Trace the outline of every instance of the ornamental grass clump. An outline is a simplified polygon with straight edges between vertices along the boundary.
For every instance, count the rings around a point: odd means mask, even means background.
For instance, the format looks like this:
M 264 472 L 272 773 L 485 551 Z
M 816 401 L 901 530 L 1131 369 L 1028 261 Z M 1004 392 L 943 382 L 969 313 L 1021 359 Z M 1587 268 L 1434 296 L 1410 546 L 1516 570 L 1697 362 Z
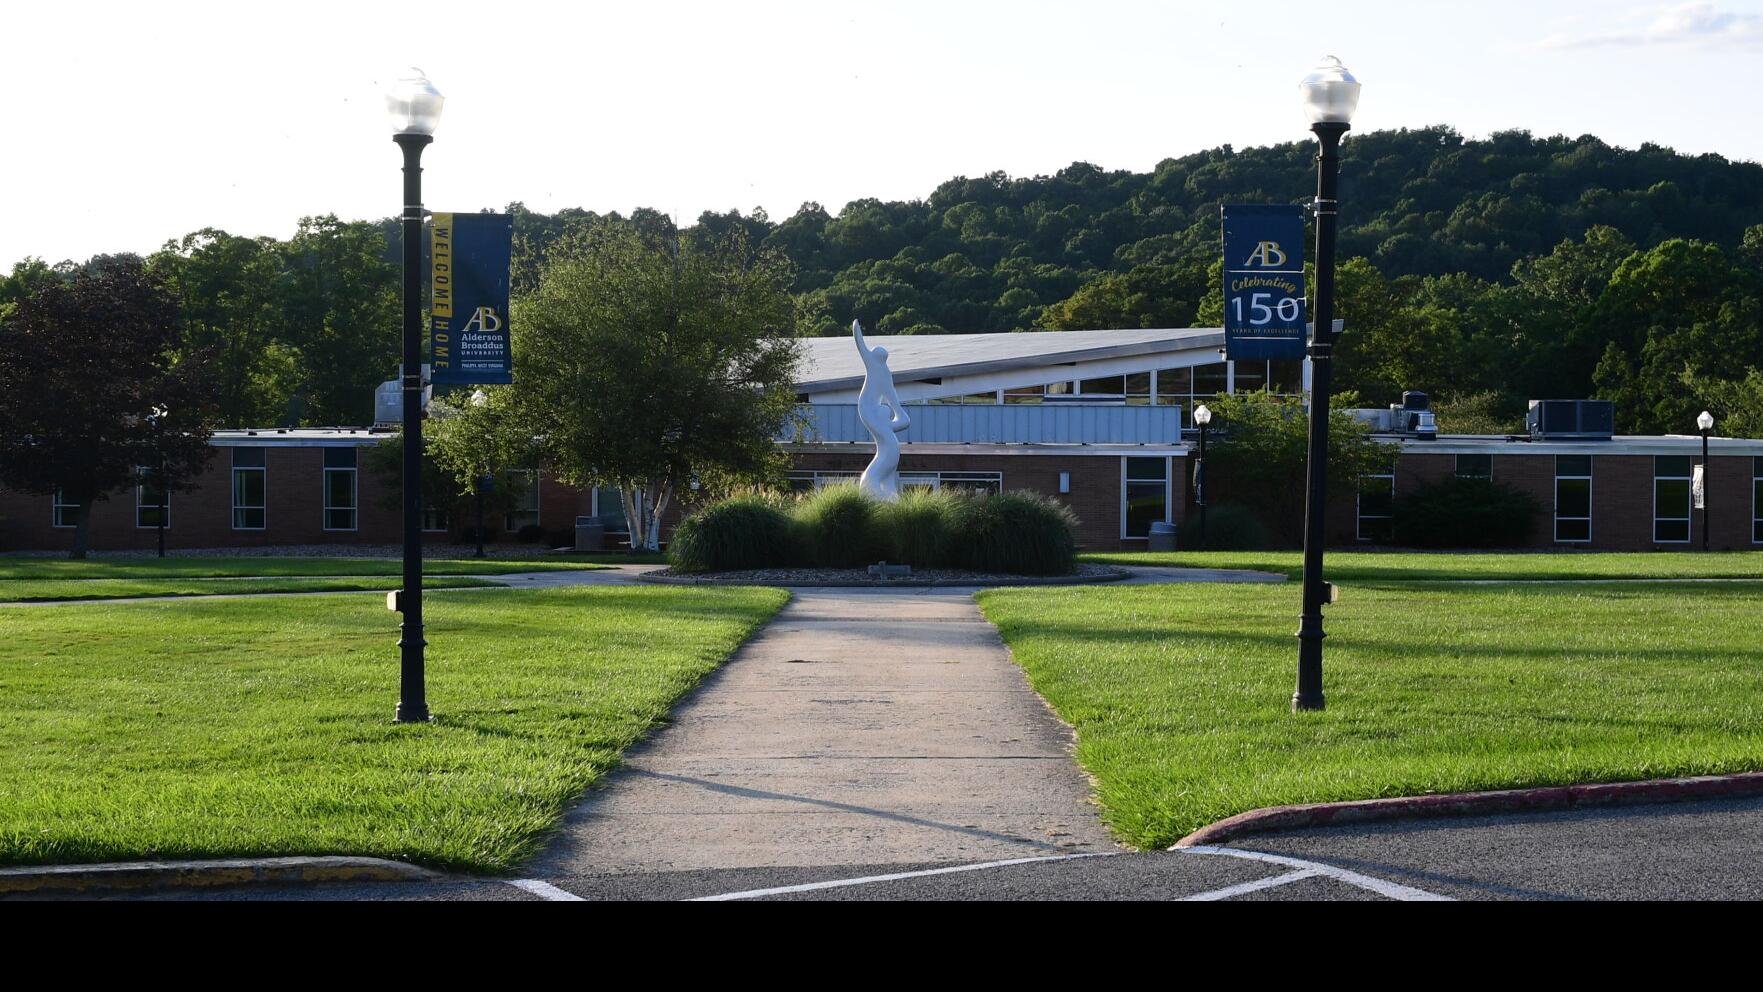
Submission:
M 1076 571 L 1075 515 L 1064 505 L 1034 493 L 1012 492 L 958 501 L 959 513 L 955 527 L 955 565 L 980 572 L 1032 575 L 1066 575 Z
M 897 501 L 881 504 L 877 509 L 877 520 L 885 549 L 885 559 L 890 562 L 910 565 L 917 569 L 939 569 L 953 566 L 955 529 L 968 498 L 956 492 L 913 487 L 902 492 Z
M 672 568 L 682 572 L 723 571 L 789 567 L 800 563 L 805 551 L 797 523 L 777 499 L 763 494 L 750 494 L 731 498 L 706 507 L 681 521 L 667 550 Z
M 807 563 L 824 568 L 858 568 L 882 560 L 887 554 L 886 542 L 878 522 L 878 502 L 854 484 L 825 486 L 806 495 L 795 505 L 793 515 L 805 538 Z

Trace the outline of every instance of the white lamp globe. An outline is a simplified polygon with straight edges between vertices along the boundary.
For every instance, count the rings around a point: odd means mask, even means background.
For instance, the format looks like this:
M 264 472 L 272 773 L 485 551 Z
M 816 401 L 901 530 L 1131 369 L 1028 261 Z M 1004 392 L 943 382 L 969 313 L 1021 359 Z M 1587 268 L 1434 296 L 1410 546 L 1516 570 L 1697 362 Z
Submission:
M 1335 56 L 1328 56 L 1299 83 L 1306 111 L 1312 123 L 1331 123 L 1350 124 L 1360 95 L 1361 85 Z
M 395 134 L 416 134 L 432 136 L 438 124 L 444 99 L 420 69 L 412 67 L 406 75 L 391 86 L 386 93 L 386 108 Z
M 1714 425 L 1714 418 L 1711 413 L 1707 411 L 1703 411 L 1698 417 L 1696 422 L 1699 428 L 1703 431 L 1711 431 Z
M 1193 413 L 1194 423 L 1204 426 L 1209 424 L 1212 419 L 1212 413 L 1208 407 L 1202 404 L 1196 407 Z

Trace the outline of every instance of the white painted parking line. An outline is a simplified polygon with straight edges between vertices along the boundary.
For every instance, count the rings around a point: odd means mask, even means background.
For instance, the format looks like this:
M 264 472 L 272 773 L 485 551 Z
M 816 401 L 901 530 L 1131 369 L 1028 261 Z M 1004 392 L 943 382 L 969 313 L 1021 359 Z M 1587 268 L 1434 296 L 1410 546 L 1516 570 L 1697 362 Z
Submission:
M 1181 853 L 1233 857 L 1270 863 L 1313 872 L 1399 901 L 1455 901 L 1450 897 L 1402 885 L 1322 863 L 1248 850 L 1207 846 L 1172 849 Z M 1292 882 L 1298 880 L 1289 876 L 1277 876 Z
M 543 899 L 550 901 L 587 901 L 584 897 L 574 894 L 542 880 L 532 879 L 520 879 L 518 880 L 508 880 L 507 884 L 536 895 Z
M 873 876 L 828 881 L 745 891 L 697 898 L 690 901 L 729 901 L 862 885 L 1036 863 L 1065 862 L 1079 859 L 1115 856 L 1113 851 L 1069 855 L 1015 859 Z
M 1313 869 L 1306 869 L 1281 875 L 1273 876 L 1220 889 L 1184 897 L 1181 901 L 1219 901 L 1256 891 L 1283 885 L 1313 877 L 1319 877 L 1321 873 Z

